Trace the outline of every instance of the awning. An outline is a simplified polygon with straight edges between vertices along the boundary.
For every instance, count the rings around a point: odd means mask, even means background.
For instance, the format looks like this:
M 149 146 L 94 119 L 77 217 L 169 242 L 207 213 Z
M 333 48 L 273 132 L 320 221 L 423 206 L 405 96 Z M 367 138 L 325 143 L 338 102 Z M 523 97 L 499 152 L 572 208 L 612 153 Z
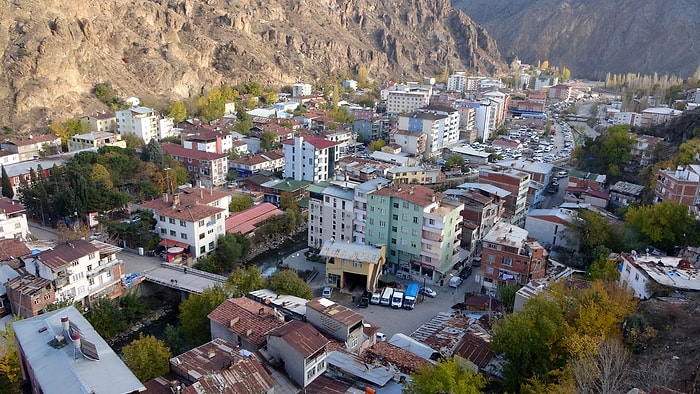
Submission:
M 162 239 L 159 244 L 160 246 L 164 246 L 169 248 L 172 247 L 180 247 L 184 249 L 186 249 L 190 247 L 190 245 L 186 243 L 183 243 L 178 241 L 167 239 Z

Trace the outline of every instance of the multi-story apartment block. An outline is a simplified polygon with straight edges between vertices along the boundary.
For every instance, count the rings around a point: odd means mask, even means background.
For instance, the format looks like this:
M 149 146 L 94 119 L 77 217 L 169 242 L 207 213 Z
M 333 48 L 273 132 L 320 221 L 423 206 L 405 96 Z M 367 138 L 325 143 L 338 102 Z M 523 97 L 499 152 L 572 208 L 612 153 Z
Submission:
M 572 97 L 572 92 L 573 88 L 569 85 L 563 84 L 559 84 L 552 86 L 549 90 L 549 98 L 552 99 L 562 101 L 569 101 Z
M 385 177 L 394 183 L 411 184 L 423 184 L 427 183 L 427 171 L 425 167 L 419 166 L 397 166 L 386 171 Z
M 163 152 L 167 153 L 180 162 L 190 173 L 195 183 L 200 183 L 204 187 L 216 187 L 226 184 L 226 176 L 228 172 L 228 158 L 226 154 L 220 153 L 213 153 L 192 149 L 188 149 L 182 145 L 170 143 L 163 143 L 162 148 Z
M 432 91 L 432 87 L 427 89 L 405 90 L 402 91 L 398 90 L 388 92 L 386 104 L 387 104 L 387 113 L 394 115 L 399 114 L 412 112 L 429 104 Z
M 531 180 L 530 186 L 528 190 L 527 203 L 530 206 L 538 206 L 545 198 L 545 192 L 547 187 L 552 179 L 554 164 L 539 162 L 528 159 L 523 160 L 505 160 L 496 164 L 497 167 L 505 169 L 512 168 L 530 174 Z
M 621 125 L 621 124 L 633 126 L 642 126 L 642 116 L 640 113 L 632 112 L 614 112 L 612 116 L 612 121 L 614 125 Z
M 116 257 L 121 248 L 97 241 L 74 240 L 60 244 L 52 249 L 46 250 L 25 260 L 26 270 L 36 276 L 52 281 L 55 286 L 58 300 L 71 301 L 88 306 L 92 306 L 98 298 L 120 295 L 123 290 L 120 279 L 125 272 L 123 261 Z
M 534 78 L 529 79 L 533 90 L 540 91 L 546 88 L 549 88 L 558 84 L 558 77 L 542 74 Z
M 367 222 L 367 203 L 368 195 L 374 191 L 390 184 L 390 181 L 384 178 L 376 178 L 355 186 L 354 190 L 353 211 L 353 216 L 352 237 L 353 243 L 361 244 L 365 244 L 365 229 Z
M 283 152 L 279 150 L 278 150 L 255 154 L 248 157 L 242 157 L 229 162 L 230 169 L 237 171 L 239 178 L 244 178 L 256 175 L 263 171 L 268 171 L 275 172 L 283 170 L 285 165 L 285 158 Z
M 225 234 L 225 219 L 228 215 L 228 209 L 231 199 L 231 194 L 210 189 L 198 188 L 186 188 L 173 195 L 164 194 L 162 198 L 144 202 L 135 207 L 151 211 L 156 222 L 156 230 L 162 239 L 161 244 L 165 246 L 181 246 L 194 258 L 211 253 L 217 247 L 217 240 L 219 236 Z
M 30 275 L 24 275 L 10 280 L 4 285 L 7 291 L 7 295 L 12 313 L 23 318 L 29 318 L 44 313 L 47 306 L 53 304 L 56 300 L 55 288 L 52 281 L 47 279 Z
M 194 128 L 184 130 L 180 133 L 182 140 L 182 144 L 184 148 L 188 149 L 220 154 L 225 154 L 230 152 L 233 148 L 233 139 L 230 133 L 218 129 L 214 129 L 206 127 L 192 127 Z
M 693 212 L 697 213 L 700 206 L 700 165 L 695 164 L 684 166 L 678 166 L 675 171 L 667 170 L 660 170 L 657 178 L 655 190 L 655 202 L 668 201 L 688 206 Z
M 362 136 L 363 141 L 372 141 L 382 139 L 388 142 L 390 130 L 389 123 L 390 125 L 389 119 L 385 117 L 375 117 L 368 119 L 361 118 L 355 120 L 353 123 L 353 132 L 354 132 Z
M 283 142 L 284 155 L 285 159 L 284 174 L 284 178 L 291 178 L 297 180 L 306 180 L 312 182 L 326 181 L 334 175 L 339 155 L 338 147 L 340 143 L 327 140 L 322 138 L 297 136 L 292 139 Z
M 117 124 L 116 115 L 112 113 L 98 112 L 93 115 L 88 115 L 80 118 L 81 123 L 85 124 L 87 126 L 87 130 L 91 132 L 102 132 L 113 133 L 117 132 Z
M 13 139 L 0 142 L 0 149 L 19 155 L 19 161 L 22 162 L 36 159 L 46 154 L 53 154 L 61 152 L 61 139 L 55 135 L 51 134 L 45 134 L 47 135 L 30 136 L 25 139 Z
M 465 206 L 460 202 L 421 185 L 394 185 L 381 188 L 369 194 L 367 204 L 366 244 L 375 245 L 387 245 L 387 258 L 391 271 L 406 276 L 426 277 L 433 282 L 442 278 L 459 260 L 459 249 L 462 219 L 461 212 Z
M 577 251 L 579 247 L 579 238 L 568 229 L 576 220 L 577 215 L 575 210 L 559 207 L 560 208 L 542 209 L 534 209 L 529 211 L 526 218 L 524 227 L 530 237 L 537 239 L 539 243 L 549 249 L 553 247 L 559 247 Z
M 510 194 L 506 191 L 489 185 L 484 185 L 467 183 L 460 185 L 460 189 L 448 189 L 445 194 L 457 198 L 464 204 L 464 208 L 461 213 L 463 220 L 462 224 L 464 228 L 461 245 L 468 250 L 469 250 L 473 256 L 480 246 L 482 240 L 486 234 L 500 219 L 503 211 L 504 197 Z M 473 236 L 466 236 L 469 234 Z
M 426 148 L 427 134 L 418 131 L 398 130 L 391 134 L 391 143 L 395 143 L 401 147 L 401 151 L 417 157 L 421 157 L 424 155 Z
M 440 156 L 444 147 L 444 140 L 448 118 L 446 115 L 441 115 L 436 113 L 416 111 L 405 115 L 399 115 L 398 122 L 398 129 L 414 132 L 420 132 L 426 136 L 424 157 L 428 158 Z
M 292 85 L 292 97 L 298 97 L 307 96 L 311 95 L 312 89 L 311 85 L 310 84 L 302 83 L 296 83 Z
M 280 361 L 290 378 L 300 387 L 306 387 L 317 378 L 325 373 L 327 366 L 326 359 L 329 353 L 330 341 L 311 324 L 294 319 L 285 325 L 270 332 L 267 336 L 268 346 L 267 350 L 271 356 Z
M 493 113 L 492 128 L 497 129 L 503 124 L 508 112 L 508 108 L 510 107 L 511 98 L 510 94 L 503 93 L 498 91 L 491 91 L 483 94 L 482 97 L 485 100 L 489 100 L 491 107 L 493 107 Z
M 26 240 L 29 233 L 25 207 L 18 203 L 6 197 L 0 197 L 0 239 L 14 239 Z
M 507 191 L 511 194 L 505 197 L 505 202 L 504 206 L 506 213 L 510 218 L 511 224 L 520 224 L 524 223 L 524 216 L 527 209 L 527 202 L 528 194 L 531 178 L 530 174 L 514 168 L 504 169 L 505 170 L 485 169 L 480 170 L 478 179 L 479 183 L 488 184 Z
M 448 77 L 447 86 L 447 91 L 454 92 L 463 92 L 468 89 L 466 89 L 469 77 L 467 76 L 466 72 L 457 72 Z
M 485 142 L 490 139 L 491 135 L 495 129 L 494 125 L 498 108 L 492 104 L 491 100 L 474 101 L 466 100 L 458 100 L 455 104 L 456 108 L 469 107 L 474 109 L 474 119 L 473 126 L 477 131 L 477 141 Z
M 331 239 L 324 242 L 318 255 L 325 257 L 326 267 L 326 284 L 341 289 L 356 286 L 361 286 L 367 291 L 374 292 L 378 287 L 379 277 L 382 273 L 386 257 L 386 249 L 384 245 L 380 246 L 360 245 L 347 242 L 337 242 Z
M 158 125 L 158 118 L 155 110 L 145 107 L 133 107 L 129 109 L 116 112 L 117 126 L 117 131 L 120 135 L 133 134 L 142 139 L 147 144 L 150 140 L 159 138 Z
M 325 241 L 334 240 L 341 242 L 352 240 L 353 220 L 353 208 L 355 192 L 351 186 L 355 186 L 354 182 L 341 185 L 332 185 L 324 182 L 320 184 L 310 185 L 307 189 L 309 193 L 308 240 L 308 247 L 316 249 L 320 249 Z
M 126 141 L 122 140 L 120 135 L 112 132 L 90 132 L 92 133 L 81 134 L 72 136 L 67 142 L 68 151 L 72 152 L 92 148 L 99 148 L 103 146 L 114 146 L 122 148 L 126 148 Z
M 652 108 L 648 108 L 642 111 L 641 125 L 646 126 L 664 123 L 681 115 L 682 111 L 670 108 L 664 107 L 656 107 Z
M 482 262 L 480 274 L 483 287 L 496 290 L 501 283 L 517 283 L 523 285 L 534 279 L 545 277 L 548 252 L 534 238 L 530 238 L 527 231 L 514 225 L 499 221 L 485 236 L 482 244 L 483 248 L 481 254 Z

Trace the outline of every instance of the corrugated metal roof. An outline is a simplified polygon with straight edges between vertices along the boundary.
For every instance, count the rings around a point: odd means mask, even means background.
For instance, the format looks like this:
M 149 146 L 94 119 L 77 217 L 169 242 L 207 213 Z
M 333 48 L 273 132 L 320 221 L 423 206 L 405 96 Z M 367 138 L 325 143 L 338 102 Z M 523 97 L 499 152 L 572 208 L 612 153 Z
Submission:
M 382 249 L 374 246 L 352 243 L 328 241 L 325 241 L 320 251 L 319 255 L 327 257 L 336 258 L 359 262 L 365 262 L 374 264 L 378 264 L 381 260 L 383 256 Z

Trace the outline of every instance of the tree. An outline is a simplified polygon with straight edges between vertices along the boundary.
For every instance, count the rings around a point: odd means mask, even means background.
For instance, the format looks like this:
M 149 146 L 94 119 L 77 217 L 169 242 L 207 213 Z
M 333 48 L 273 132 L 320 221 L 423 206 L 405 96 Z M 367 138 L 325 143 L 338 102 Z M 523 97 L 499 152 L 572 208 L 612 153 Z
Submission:
M 445 162 L 445 167 L 449 168 L 462 167 L 465 163 L 465 162 L 464 158 L 460 155 L 456 154 L 453 154 L 449 156 Z
M 293 193 L 285 191 L 281 191 L 280 200 L 279 204 L 282 209 L 286 211 L 292 209 L 298 209 L 298 201 L 296 195 Z
M 135 134 L 130 133 L 124 134 L 121 137 L 123 141 L 125 141 L 127 149 L 128 148 L 137 148 L 141 147 L 145 144 L 144 143 L 143 139 L 139 137 Z
M 237 267 L 243 257 L 247 252 L 249 246 L 247 238 L 239 233 L 235 234 L 225 233 L 227 234 L 220 235 L 217 240 L 217 246 L 215 252 L 215 258 L 221 270 L 220 273 L 228 273 Z
M 97 304 L 90 309 L 85 315 L 87 319 L 93 327 L 100 335 L 106 339 L 110 339 L 127 330 L 127 323 L 119 309 L 118 301 L 116 300 L 105 298 L 100 298 Z
M 368 71 L 367 67 L 363 66 L 360 66 L 358 70 L 358 84 L 360 88 L 364 88 L 364 87 L 368 86 Z
M 188 299 L 182 302 L 179 307 L 179 320 L 181 323 L 181 329 L 185 340 L 193 347 L 198 346 L 210 340 L 210 327 L 208 315 L 224 301 L 228 298 L 222 287 L 218 287 L 204 289 L 201 294 L 191 294 Z
M 249 195 L 241 194 L 233 197 L 229 206 L 229 212 L 240 212 L 251 208 L 254 204 L 253 198 Z
M 170 351 L 163 342 L 150 335 L 145 336 L 141 333 L 138 339 L 134 340 L 128 345 L 124 347 L 123 351 L 125 363 L 139 380 L 143 382 L 167 373 L 169 370 L 169 362 L 171 355 Z
M 180 328 L 176 326 L 170 324 L 166 324 L 163 334 L 163 341 L 166 346 L 170 349 L 171 353 L 176 355 L 180 354 L 186 350 L 185 343 Z
M 172 104 L 171 105 L 168 110 L 168 116 L 172 118 L 175 124 L 179 123 L 186 119 L 187 115 L 187 110 L 185 106 L 182 102 L 179 101 Z
M 95 84 L 93 88 L 93 92 L 99 100 L 113 108 L 114 106 L 119 104 L 118 93 L 114 90 L 109 82 L 104 82 Z
M 514 305 L 515 300 L 517 291 L 520 289 L 520 285 L 516 284 L 505 284 L 500 286 L 498 290 L 500 299 L 506 311 L 512 312 Z
M 161 145 L 156 139 L 151 139 L 147 145 L 142 149 L 141 159 L 146 162 L 151 162 L 157 164 L 161 164 L 163 160 L 163 153 Z
M 606 282 L 610 282 L 617 281 L 619 277 L 618 263 L 606 256 L 601 256 L 594 260 L 594 261 L 588 269 L 587 274 L 588 278 L 592 280 L 601 280 Z
M 614 394 L 626 391 L 626 379 L 630 371 L 629 365 L 630 357 L 628 352 L 620 341 L 615 339 L 610 339 L 602 342 L 598 345 L 596 354 L 573 361 L 573 371 L 577 388 L 579 393 L 604 394 Z
M 275 132 L 269 131 L 264 131 L 260 137 L 260 148 L 267 151 L 275 149 L 279 146 L 279 142 L 277 140 L 277 136 Z
M 267 287 L 280 294 L 284 294 L 309 299 L 313 297 L 312 291 L 308 284 L 297 275 L 293 270 L 285 269 L 276 272 L 270 279 Z
M 536 377 L 546 383 L 550 380 L 550 371 L 559 369 L 566 364 L 566 353 L 563 342 L 566 332 L 562 309 L 558 303 L 546 295 L 538 295 L 527 302 L 522 310 L 508 316 L 494 327 L 493 345 L 498 351 L 503 352 L 505 361 L 504 369 L 505 385 L 510 392 L 518 389 L 521 382 L 525 382 L 529 378 Z
M 14 196 L 14 191 L 8 175 L 3 165 L 2 164 L 1 169 L 1 175 L 2 177 L 1 182 L 2 192 L 2 196 L 12 199 Z
M 130 292 L 120 299 L 120 306 L 123 318 L 125 320 L 130 324 L 134 323 L 140 320 L 145 314 L 147 310 L 146 306 L 141 298 L 134 292 Z
M 663 202 L 649 206 L 644 206 L 630 207 L 625 216 L 625 222 L 638 231 L 645 241 L 652 243 L 670 254 L 676 245 L 687 244 L 687 238 L 696 236 L 692 226 L 696 223 L 694 217 L 690 215 L 686 206 L 668 201 Z
M 369 143 L 368 148 L 372 152 L 381 150 L 386 144 L 384 140 L 380 139 L 379 139 Z
M 16 346 L 15 334 L 11 324 L 6 324 L 4 332 L 2 334 L 2 341 L 0 341 L 0 375 L 4 377 L 10 385 L 9 387 L 5 386 L 7 390 L 2 392 L 20 393 L 18 384 L 22 377 L 19 357 Z
M 473 394 L 478 394 L 486 386 L 487 380 L 484 376 L 471 369 L 467 361 L 457 356 L 441 360 L 437 364 L 424 366 L 415 373 L 411 375 L 412 381 L 403 392 L 409 394 L 433 394 L 441 392 L 448 393 Z
M 252 129 L 253 125 L 252 121 L 248 119 L 243 119 L 245 120 L 238 120 L 233 127 L 233 130 L 239 134 L 248 135 L 250 134 L 250 130 Z
M 234 297 L 245 297 L 249 292 L 264 288 L 265 282 L 261 275 L 261 273 L 257 266 L 251 266 L 244 268 L 240 267 L 230 274 L 225 285 L 225 290 Z
M 92 179 L 96 182 L 102 182 L 106 188 L 111 189 L 114 187 L 109 170 L 103 165 L 99 163 L 95 163 L 92 168 L 91 175 Z
M 588 210 L 580 210 L 574 220 L 567 223 L 567 231 L 564 236 L 568 239 L 578 241 L 579 245 L 579 250 L 585 254 L 586 258 L 585 266 L 588 262 L 592 260 L 591 252 L 599 245 L 614 246 L 617 241 L 615 231 L 607 219 L 596 212 Z

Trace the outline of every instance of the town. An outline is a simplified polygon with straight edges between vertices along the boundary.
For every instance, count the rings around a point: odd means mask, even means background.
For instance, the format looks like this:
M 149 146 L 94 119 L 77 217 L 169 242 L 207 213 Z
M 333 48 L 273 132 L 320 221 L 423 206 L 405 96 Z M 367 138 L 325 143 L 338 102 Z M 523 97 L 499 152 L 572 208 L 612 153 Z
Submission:
M 34 392 L 185 393 L 373 393 L 478 392 L 588 392 L 585 385 L 612 384 L 610 393 L 664 387 L 667 393 L 684 392 L 700 360 L 688 359 L 672 374 L 649 372 L 657 366 L 650 355 L 635 360 L 635 370 L 609 376 L 591 369 L 606 357 L 618 357 L 621 370 L 671 328 L 643 313 L 662 308 L 678 320 L 700 291 L 700 234 L 697 230 L 700 187 L 699 140 L 678 140 L 662 129 L 697 114 L 700 98 L 697 82 L 653 81 L 670 94 L 628 97 L 617 77 L 601 82 L 572 80 L 568 70 L 513 62 L 511 77 L 500 79 L 457 71 L 444 78 L 427 77 L 417 82 L 372 82 L 365 70 L 325 85 L 301 82 L 275 90 L 255 83 L 214 88 L 193 101 L 172 103 L 163 113 L 102 83 L 93 90 L 106 107 L 78 118 L 53 122 L 50 133 L 1 141 L 2 191 L 0 222 L 0 309 L 7 324 L 2 369 L 8 383 Z M 116 351 L 112 345 L 157 321 L 167 298 L 173 298 L 178 320 L 156 335 L 140 335 Z M 459 386 L 437 381 L 439 373 L 450 374 Z M 680 345 L 672 357 L 687 357 Z M 6 361 L 14 348 L 15 364 Z

